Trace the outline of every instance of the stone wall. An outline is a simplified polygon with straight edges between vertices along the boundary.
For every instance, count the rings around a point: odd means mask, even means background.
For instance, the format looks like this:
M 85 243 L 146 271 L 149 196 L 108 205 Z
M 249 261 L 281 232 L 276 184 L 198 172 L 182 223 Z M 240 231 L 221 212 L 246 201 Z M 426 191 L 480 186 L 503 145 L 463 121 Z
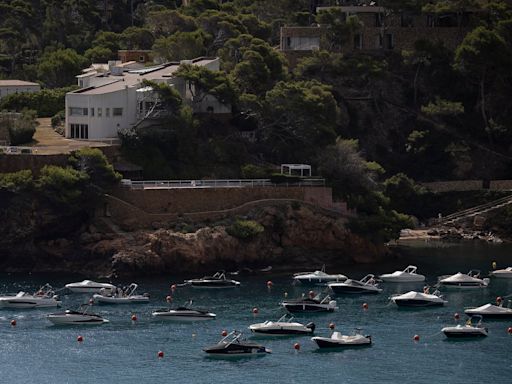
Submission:
M 292 199 L 305 201 L 326 208 L 333 208 L 331 189 L 326 187 L 259 187 L 257 188 L 190 188 L 168 189 L 150 189 L 142 190 L 118 189 L 112 194 L 122 200 L 139 208 L 148 213 L 157 214 L 174 213 L 178 214 L 222 210 L 233 208 L 249 202 L 268 199 Z
M 512 180 L 493 180 L 489 181 L 479 180 L 460 180 L 456 181 L 445 181 L 437 182 L 419 183 L 428 189 L 433 192 L 467 191 L 488 190 L 499 191 L 497 190 L 504 191 L 508 190 L 512 191 Z

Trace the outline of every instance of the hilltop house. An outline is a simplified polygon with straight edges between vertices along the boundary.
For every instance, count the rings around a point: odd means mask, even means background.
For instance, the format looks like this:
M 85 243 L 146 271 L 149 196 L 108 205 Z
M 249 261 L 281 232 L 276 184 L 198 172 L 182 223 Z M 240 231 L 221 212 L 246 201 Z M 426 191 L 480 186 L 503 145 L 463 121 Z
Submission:
M 38 92 L 40 89 L 40 85 L 37 83 L 30 82 L 19 80 L 0 80 L 0 99 L 10 94 L 20 93 L 25 92 Z
M 343 5 L 345 6 L 317 7 L 316 12 L 318 13 L 330 8 L 338 8 L 345 19 L 351 16 L 356 16 L 361 23 L 361 27 L 355 31 L 342 42 L 341 52 L 346 53 L 361 51 L 377 53 L 394 50 L 399 52 L 403 50 L 412 50 L 416 41 L 421 40 L 442 41 L 445 46 L 454 50 L 462 41 L 466 35 L 477 23 L 474 11 L 468 10 L 464 12 L 435 14 L 392 11 L 381 6 L 371 5 Z M 316 25 L 308 27 L 285 26 L 281 28 L 280 39 L 280 49 L 290 62 L 292 68 L 301 57 L 310 55 L 312 51 L 320 49 L 333 50 L 327 39 L 328 25 Z
M 219 70 L 220 66 L 219 58 L 210 58 L 202 57 L 191 60 L 184 60 L 180 62 L 172 62 L 150 67 L 140 67 L 140 63 L 134 62 L 121 63 L 116 61 L 101 65 L 94 65 L 76 78 L 80 89 L 66 94 L 66 112 L 65 137 L 70 138 L 96 140 L 117 138 L 119 130 L 143 124 L 161 115 L 164 111 L 158 110 L 157 100 L 152 88 L 143 85 L 143 80 L 149 80 L 158 83 L 165 83 L 175 88 L 181 95 L 184 101 L 191 105 L 195 113 L 231 114 L 231 107 L 221 103 L 213 96 L 207 95 L 199 100 L 194 100 L 193 89 L 185 80 L 173 75 L 182 63 L 203 66 L 211 70 Z

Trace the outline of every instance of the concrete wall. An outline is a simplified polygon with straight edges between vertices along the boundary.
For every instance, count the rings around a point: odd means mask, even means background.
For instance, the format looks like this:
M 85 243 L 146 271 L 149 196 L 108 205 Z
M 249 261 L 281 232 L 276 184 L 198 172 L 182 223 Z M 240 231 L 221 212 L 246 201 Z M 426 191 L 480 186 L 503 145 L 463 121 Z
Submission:
M 420 183 L 420 184 L 433 192 L 465 191 L 488 190 L 503 190 L 501 191 L 510 190 L 512 193 L 512 180 L 492 180 L 488 182 L 489 187 L 486 187 L 486 183 L 482 180 L 459 180 L 457 181 L 446 181 L 436 182 Z
M 40 86 L 36 84 L 34 85 L 22 85 L 4 86 L 0 86 L 0 99 L 10 94 L 23 93 L 32 93 L 40 91 Z

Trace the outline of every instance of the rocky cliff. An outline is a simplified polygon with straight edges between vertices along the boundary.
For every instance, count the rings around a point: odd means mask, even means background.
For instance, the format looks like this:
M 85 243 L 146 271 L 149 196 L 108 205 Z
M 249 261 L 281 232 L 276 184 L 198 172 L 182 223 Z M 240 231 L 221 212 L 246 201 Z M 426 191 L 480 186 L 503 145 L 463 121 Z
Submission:
M 101 218 L 93 219 L 92 224 L 83 225 L 77 230 L 64 232 L 66 237 L 49 236 L 44 237 L 27 234 L 22 242 L 3 241 L 0 245 L 1 262 L 0 269 L 7 271 L 54 272 L 67 273 L 71 271 L 104 276 L 114 275 L 121 276 L 192 272 L 205 272 L 221 269 L 231 270 L 262 267 L 271 265 L 276 269 L 292 269 L 324 264 L 330 266 L 354 263 L 366 263 L 376 261 L 387 253 L 386 247 L 374 245 L 350 233 L 345 227 L 345 219 L 330 217 L 303 206 L 288 206 L 257 208 L 243 218 L 259 222 L 264 229 L 261 233 L 246 239 L 234 237 L 225 230 L 231 221 L 187 226 L 187 233 L 174 227 L 124 232 Z

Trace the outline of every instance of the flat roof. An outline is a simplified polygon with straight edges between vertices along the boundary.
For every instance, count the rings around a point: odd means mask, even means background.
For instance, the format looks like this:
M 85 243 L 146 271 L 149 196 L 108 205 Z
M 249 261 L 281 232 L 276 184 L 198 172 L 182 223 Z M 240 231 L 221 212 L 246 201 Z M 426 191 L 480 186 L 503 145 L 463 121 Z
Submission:
M 120 75 L 103 74 L 102 76 L 112 80 L 112 82 L 70 92 L 70 94 L 92 95 L 99 94 L 104 94 L 114 92 L 140 84 L 144 80 L 164 80 L 173 77 L 174 72 L 176 72 L 180 66 L 180 62 L 172 62 L 152 67 L 148 67 L 143 69 L 129 70 Z M 210 58 L 201 57 L 191 61 L 193 65 L 204 66 L 218 59 L 216 58 Z
M 0 80 L 0 86 L 41 86 L 37 83 L 19 80 Z

